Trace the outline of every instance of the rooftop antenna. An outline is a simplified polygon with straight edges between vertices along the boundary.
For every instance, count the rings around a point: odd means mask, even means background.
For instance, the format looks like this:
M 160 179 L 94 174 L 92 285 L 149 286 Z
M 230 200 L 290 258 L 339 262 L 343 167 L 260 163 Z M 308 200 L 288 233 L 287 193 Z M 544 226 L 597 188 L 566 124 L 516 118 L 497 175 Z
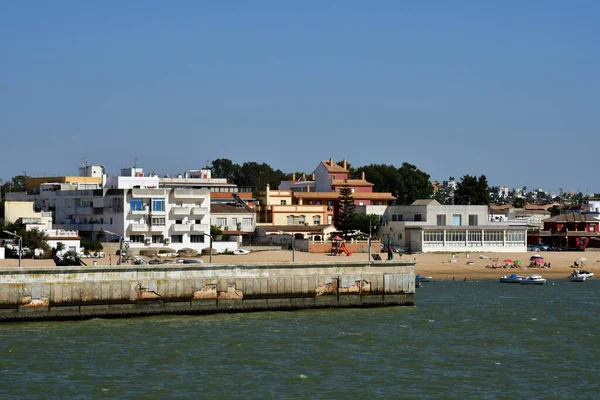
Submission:
M 83 166 L 86 167 L 88 166 L 88 161 L 87 157 L 84 156 L 83 159 Z
M 136 157 L 134 160 L 133 168 L 135 169 L 136 167 L 138 158 Z

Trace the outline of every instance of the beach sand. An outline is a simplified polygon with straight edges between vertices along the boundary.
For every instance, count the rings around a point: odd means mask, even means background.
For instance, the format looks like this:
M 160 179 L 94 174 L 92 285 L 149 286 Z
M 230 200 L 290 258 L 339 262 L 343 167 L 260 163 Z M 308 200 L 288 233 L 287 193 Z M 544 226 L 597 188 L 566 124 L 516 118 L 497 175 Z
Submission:
M 552 265 L 551 269 L 530 268 L 526 267 L 533 252 L 525 253 L 469 253 L 468 258 L 466 253 L 429 253 L 410 255 L 395 255 L 395 260 L 416 261 L 415 274 L 420 274 L 424 276 L 431 276 L 436 280 L 463 280 L 498 279 L 502 276 L 514 273 L 524 276 L 534 274 L 539 274 L 546 278 L 553 279 L 567 278 L 571 272 L 574 261 L 582 257 L 587 259 L 583 264 L 582 268 L 595 273 L 596 277 L 600 274 L 600 252 L 545 252 L 539 253 Z M 254 252 L 247 255 L 213 255 L 213 264 L 227 264 L 261 262 L 291 262 L 292 256 L 291 251 L 279 250 Z M 367 261 L 368 257 L 367 253 L 355 253 L 351 256 L 330 256 L 329 254 L 296 252 L 295 257 L 296 262 L 325 261 L 333 261 L 341 263 L 352 261 Z M 503 264 L 506 259 L 522 260 L 524 267 L 517 269 L 490 269 L 485 266 L 499 263 Z M 39 266 L 54 266 L 53 260 L 40 260 L 22 259 L 22 267 Z M 90 266 L 94 260 L 100 265 L 109 265 L 109 257 L 98 259 L 83 259 Z M 0 267 L 18 266 L 18 260 L 14 259 L 0 260 Z M 205 264 L 209 262 L 208 256 L 201 256 Z M 117 256 L 112 256 L 112 263 L 116 264 Z M 381 253 L 382 260 L 387 259 L 387 254 Z

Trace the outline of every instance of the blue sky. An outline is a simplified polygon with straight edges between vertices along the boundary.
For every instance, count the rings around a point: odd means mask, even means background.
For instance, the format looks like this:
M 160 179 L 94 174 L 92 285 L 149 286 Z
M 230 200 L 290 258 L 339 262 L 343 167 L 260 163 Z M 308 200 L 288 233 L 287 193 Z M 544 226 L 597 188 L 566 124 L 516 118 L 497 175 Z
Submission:
M 311 172 L 321 159 L 348 159 L 353 165 L 413 163 L 439 181 L 451 176 L 486 174 L 490 184 L 599 192 L 597 159 L 600 34 L 600 3 L 595 1 L 462 1 L 237 1 L 215 2 L 202 1 L 2 2 L 0 6 L 0 130 L 2 137 L 0 178 L 8 179 L 15 174 L 74 174 L 86 156 L 91 164 L 104 164 L 110 174 L 135 162 L 149 171 L 173 173 L 203 167 L 210 160 L 227 157 L 235 162 L 260 161 L 282 170 Z

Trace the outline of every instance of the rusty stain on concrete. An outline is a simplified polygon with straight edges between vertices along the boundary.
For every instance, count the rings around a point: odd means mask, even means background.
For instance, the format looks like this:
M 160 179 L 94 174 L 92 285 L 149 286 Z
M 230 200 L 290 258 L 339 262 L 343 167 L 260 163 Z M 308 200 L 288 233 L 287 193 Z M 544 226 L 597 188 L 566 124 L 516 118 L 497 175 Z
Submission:
M 158 299 L 162 297 L 161 295 L 153 291 L 139 291 L 137 295 L 137 299 L 141 300 L 152 299 Z
M 216 299 L 217 297 L 217 285 L 215 284 L 208 284 L 210 285 L 206 285 L 199 290 L 195 291 L 193 294 L 193 299 Z
M 242 290 L 236 289 L 236 287 L 232 285 L 228 285 L 227 291 L 219 291 L 218 294 L 218 299 L 241 299 L 243 298 L 243 294 Z
M 37 300 L 33 300 L 26 304 L 21 305 L 24 307 L 32 308 L 39 307 L 47 307 L 49 306 L 49 302 L 48 299 L 41 299 Z
M 370 283 L 365 280 L 357 280 L 359 281 L 355 281 L 355 284 L 347 287 L 339 287 L 339 293 L 353 293 L 370 292 Z
M 320 296 L 326 294 L 336 294 L 337 292 L 337 281 L 336 281 L 329 283 L 319 286 L 315 289 L 315 292 L 316 296 Z

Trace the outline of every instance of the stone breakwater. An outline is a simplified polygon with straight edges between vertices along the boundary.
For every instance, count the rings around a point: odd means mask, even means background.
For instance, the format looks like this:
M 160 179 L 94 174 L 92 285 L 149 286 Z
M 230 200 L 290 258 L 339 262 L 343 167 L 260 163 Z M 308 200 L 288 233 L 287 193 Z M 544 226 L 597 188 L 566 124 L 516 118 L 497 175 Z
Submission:
M 384 262 L 353 262 L 340 264 L 331 262 L 239 264 L 233 265 L 189 265 L 74 267 L 31 267 L 21 270 L 14 268 L 0 268 L 0 321 L 59 319 L 167 314 L 185 314 L 337 307 L 364 307 L 402 305 L 414 305 L 415 280 L 413 263 L 388 261 Z

